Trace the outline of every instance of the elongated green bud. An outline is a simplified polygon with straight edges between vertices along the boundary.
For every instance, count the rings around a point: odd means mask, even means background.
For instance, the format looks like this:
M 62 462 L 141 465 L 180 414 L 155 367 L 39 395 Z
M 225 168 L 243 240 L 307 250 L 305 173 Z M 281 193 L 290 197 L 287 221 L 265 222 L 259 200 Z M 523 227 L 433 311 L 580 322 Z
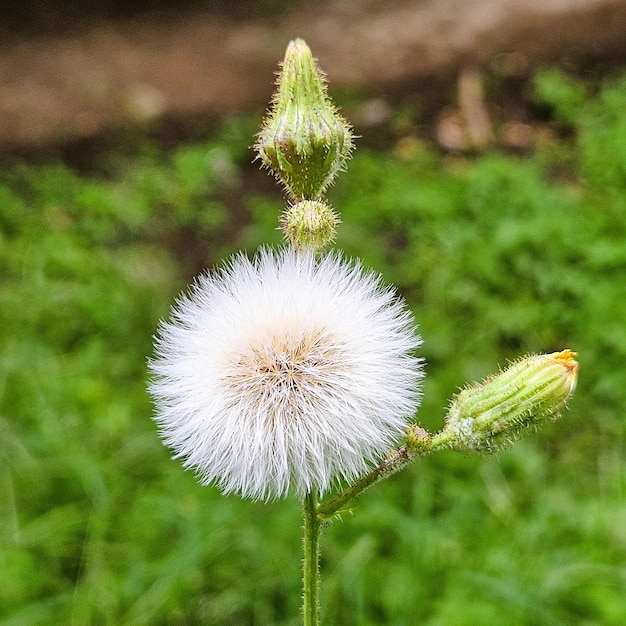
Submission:
M 326 202 L 311 200 L 304 200 L 286 208 L 281 218 L 281 228 L 287 240 L 297 249 L 311 248 L 315 251 L 321 251 L 332 243 L 336 236 L 337 226 L 340 220 L 338 216 Z
M 490 452 L 503 448 L 515 440 L 525 431 L 537 428 L 545 421 L 557 419 L 575 389 L 578 371 L 577 354 L 568 349 L 557 353 L 527 356 L 515 362 L 503 372 L 488 378 L 480 384 L 470 385 L 454 397 L 450 405 L 443 434 L 447 434 L 451 447 L 482 452 Z
M 332 182 L 338 171 L 344 167 L 353 147 L 353 138 L 349 124 L 341 117 L 327 95 L 325 80 L 305 42 L 301 39 L 296 39 L 289 44 L 277 83 L 278 89 L 273 98 L 272 104 L 261 130 L 255 148 L 261 160 L 283 184 L 293 200 L 318 199 Z

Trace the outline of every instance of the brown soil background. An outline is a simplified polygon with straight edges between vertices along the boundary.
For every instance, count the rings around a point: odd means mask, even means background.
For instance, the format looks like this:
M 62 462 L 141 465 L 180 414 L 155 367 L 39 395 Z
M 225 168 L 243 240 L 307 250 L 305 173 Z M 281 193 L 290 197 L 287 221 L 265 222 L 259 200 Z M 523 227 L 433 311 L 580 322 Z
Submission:
M 626 0 L 335 0 L 317 3 L 264 3 L 262 12 L 254 9 L 254 2 L 201 4 L 183 2 L 174 7 L 159 3 L 110 5 L 107 12 L 98 4 L 27 2 L 12 12 L 5 8 L 0 33 L 0 147 L 33 146 L 101 134 L 112 128 L 158 119 L 181 119 L 196 115 L 218 116 L 238 112 L 267 102 L 272 90 L 271 79 L 288 41 L 297 36 L 306 38 L 334 87 L 358 87 L 380 92 L 418 89 L 425 99 L 431 86 L 454 82 L 463 69 L 497 67 L 501 73 L 516 75 L 527 73 L 539 63 L 568 61 L 573 64 L 626 58 Z

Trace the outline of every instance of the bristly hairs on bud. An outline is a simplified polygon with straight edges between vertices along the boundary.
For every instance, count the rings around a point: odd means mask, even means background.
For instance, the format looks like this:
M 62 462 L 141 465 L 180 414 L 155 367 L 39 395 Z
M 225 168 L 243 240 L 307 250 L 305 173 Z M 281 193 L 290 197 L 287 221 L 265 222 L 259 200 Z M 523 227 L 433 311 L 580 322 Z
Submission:
M 281 228 L 286 238 L 296 249 L 301 250 L 309 248 L 316 252 L 323 250 L 334 242 L 336 236 L 337 226 L 340 222 L 340 218 L 325 201 L 304 200 L 286 208 L 281 217 Z
M 557 353 L 526 356 L 514 362 L 505 370 L 496 375 L 491 376 L 481 383 L 469 385 L 453 398 L 449 408 L 443 433 L 448 436 L 450 448 L 490 453 L 509 445 L 526 431 L 536 429 L 548 420 L 556 420 L 575 390 L 579 365 L 575 359 L 576 353 L 568 349 Z
M 255 146 L 259 158 L 284 186 L 292 200 L 319 199 L 334 179 L 337 173 L 344 168 L 353 148 L 353 137 L 350 125 L 338 112 L 328 96 L 325 77 L 318 67 L 307 44 L 300 38 L 289 43 L 277 82 L 277 89 Z

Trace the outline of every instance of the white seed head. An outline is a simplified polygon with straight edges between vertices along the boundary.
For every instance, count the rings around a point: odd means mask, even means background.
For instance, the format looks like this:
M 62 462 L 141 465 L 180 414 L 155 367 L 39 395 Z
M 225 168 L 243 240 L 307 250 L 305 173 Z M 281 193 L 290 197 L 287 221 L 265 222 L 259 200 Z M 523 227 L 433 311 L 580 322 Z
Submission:
M 154 377 L 150 390 L 156 405 L 156 421 L 165 442 L 186 467 L 195 469 L 204 484 L 214 483 L 224 491 L 258 499 L 278 498 L 294 490 L 300 497 L 314 488 L 323 493 L 341 478 L 352 479 L 364 472 L 371 461 L 382 456 L 407 425 L 418 407 L 422 361 L 412 354 L 422 341 L 415 333 L 413 317 L 392 289 L 384 287 L 379 277 L 333 253 L 318 259 L 313 253 L 286 248 L 277 252 L 264 248 L 251 260 L 239 253 L 223 270 L 201 276 L 188 294 L 181 297 L 172 310 L 171 321 L 161 324 L 156 342 L 156 358 L 149 364 Z

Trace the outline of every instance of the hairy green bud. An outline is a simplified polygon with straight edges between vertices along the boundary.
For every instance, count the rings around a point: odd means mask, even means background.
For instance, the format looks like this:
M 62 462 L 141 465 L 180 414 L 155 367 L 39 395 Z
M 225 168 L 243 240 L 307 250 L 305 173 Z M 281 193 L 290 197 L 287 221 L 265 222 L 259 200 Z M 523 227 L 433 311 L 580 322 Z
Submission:
M 264 165 L 271 170 L 294 200 L 319 199 L 349 158 L 353 145 L 353 137 L 350 126 L 338 113 L 327 94 L 325 79 L 305 42 L 300 38 L 289 43 L 277 83 L 278 87 L 256 143 L 255 148 Z
M 286 208 L 281 218 L 281 228 L 285 236 L 296 249 L 311 248 L 316 251 L 322 250 L 331 244 L 335 238 L 339 217 L 326 202 L 311 200 L 304 200 Z
M 576 386 L 578 367 L 575 352 L 564 350 L 558 353 L 526 356 L 511 364 L 506 370 L 488 378 L 480 384 L 473 384 L 464 389 L 453 398 L 449 408 L 443 433 L 447 435 L 451 447 L 482 452 L 491 452 L 507 446 L 527 430 L 535 429 L 548 420 L 556 420 L 566 405 Z

